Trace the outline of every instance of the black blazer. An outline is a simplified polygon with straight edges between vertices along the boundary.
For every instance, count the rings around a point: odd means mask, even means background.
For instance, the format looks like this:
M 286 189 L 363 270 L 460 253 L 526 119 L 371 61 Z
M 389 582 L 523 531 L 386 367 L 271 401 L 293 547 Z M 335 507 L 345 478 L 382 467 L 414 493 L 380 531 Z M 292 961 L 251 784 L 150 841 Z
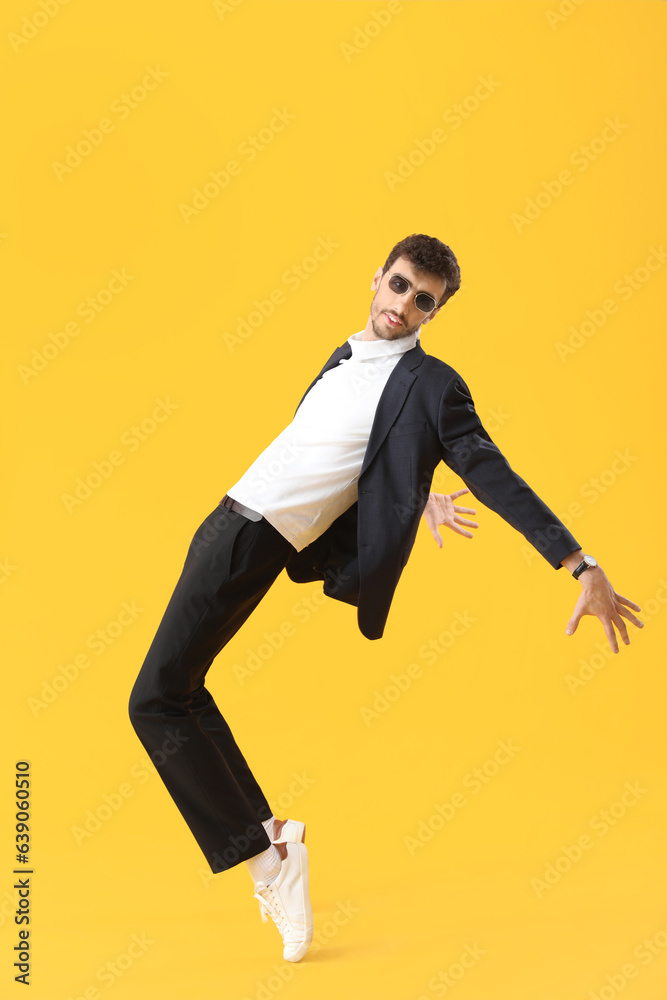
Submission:
M 564 556 L 581 547 L 566 527 L 510 466 L 480 422 L 468 389 L 460 375 L 445 362 L 425 353 L 418 341 L 396 364 L 379 399 L 358 481 L 357 501 L 341 515 L 314 542 L 289 557 L 285 570 L 295 583 L 323 580 L 325 595 L 358 607 L 358 626 L 365 638 L 381 638 L 395 589 L 409 557 L 428 496 L 436 466 L 442 459 L 463 481 L 475 497 L 523 534 L 556 570 Z M 348 342 L 335 350 L 298 405 L 323 374 L 353 353 Z

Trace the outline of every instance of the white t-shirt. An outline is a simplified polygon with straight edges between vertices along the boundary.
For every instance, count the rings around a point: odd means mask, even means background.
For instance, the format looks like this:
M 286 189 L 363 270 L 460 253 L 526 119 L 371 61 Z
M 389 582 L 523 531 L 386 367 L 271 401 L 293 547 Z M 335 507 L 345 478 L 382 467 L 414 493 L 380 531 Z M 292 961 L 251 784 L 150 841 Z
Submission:
M 353 354 L 320 377 L 302 401 L 292 421 L 259 456 L 237 483 L 227 491 L 229 496 L 261 514 L 299 551 L 322 534 L 334 520 L 356 501 L 358 477 L 362 466 L 379 398 L 391 373 L 403 353 L 415 346 L 419 331 L 391 341 L 379 339 L 363 342 L 361 330 L 347 338 Z

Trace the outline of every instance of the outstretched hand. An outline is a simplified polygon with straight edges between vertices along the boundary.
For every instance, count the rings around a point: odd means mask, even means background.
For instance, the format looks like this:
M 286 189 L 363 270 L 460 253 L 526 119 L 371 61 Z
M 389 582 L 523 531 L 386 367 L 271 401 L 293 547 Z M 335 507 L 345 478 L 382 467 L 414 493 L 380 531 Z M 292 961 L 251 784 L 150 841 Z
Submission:
M 566 627 L 566 635 L 572 635 L 576 630 L 579 622 L 584 615 L 594 615 L 601 621 L 612 651 L 618 654 L 619 648 L 614 626 L 627 646 L 630 642 L 624 617 L 641 629 L 645 624 L 635 616 L 629 608 L 635 611 L 642 611 L 638 605 L 616 593 L 601 567 L 598 565 L 583 572 L 579 578 L 582 588 L 572 616 Z
M 449 495 L 430 493 L 423 514 L 430 531 L 441 549 L 443 542 L 438 527 L 443 524 L 459 534 L 469 538 L 473 537 L 471 532 L 459 525 L 467 525 L 473 528 L 478 528 L 478 523 L 459 516 L 461 514 L 476 514 L 475 509 L 455 505 L 454 501 L 463 494 L 470 492 L 468 488 L 463 488 Z

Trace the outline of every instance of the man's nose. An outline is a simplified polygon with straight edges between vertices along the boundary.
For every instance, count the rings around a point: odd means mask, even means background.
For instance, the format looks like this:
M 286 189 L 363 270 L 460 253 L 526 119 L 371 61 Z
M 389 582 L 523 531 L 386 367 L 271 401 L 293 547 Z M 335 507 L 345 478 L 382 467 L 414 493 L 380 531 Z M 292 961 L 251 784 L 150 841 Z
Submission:
M 396 311 L 399 316 L 402 315 L 410 309 L 410 299 L 405 297 L 409 295 L 409 289 L 402 293 L 394 292 L 394 311 Z

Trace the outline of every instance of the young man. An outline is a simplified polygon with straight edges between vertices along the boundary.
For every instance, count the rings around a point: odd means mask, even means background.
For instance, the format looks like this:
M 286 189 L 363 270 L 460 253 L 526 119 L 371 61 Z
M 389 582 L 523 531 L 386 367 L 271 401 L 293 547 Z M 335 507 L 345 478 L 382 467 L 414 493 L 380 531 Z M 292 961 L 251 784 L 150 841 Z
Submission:
M 414 234 L 397 243 L 372 280 L 373 299 L 367 325 L 336 350 L 304 394 L 292 422 L 268 446 L 195 532 L 182 572 L 133 689 L 129 714 L 137 733 L 207 859 L 213 872 L 219 873 L 243 861 L 248 864 L 264 921 L 269 913 L 282 934 L 285 960 L 299 961 L 312 941 L 313 923 L 308 891 L 308 862 L 302 822 L 277 820 L 204 683 L 213 660 L 245 621 L 284 568 L 295 583 L 322 579 L 326 595 L 356 606 L 359 629 L 369 639 L 381 638 L 397 582 L 409 557 L 422 515 L 439 545 L 441 523 L 469 539 L 477 524 L 459 515 L 476 512 L 453 502 L 468 491 L 521 532 L 554 568 L 566 567 L 582 587 L 566 632 L 572 634 L 585 613 L 599 617 L 613 652 L 619 652 L 615 629 L 629 643 L 625 618 L 642 627 L 633 612 L 641 608 L 615 592 L 602 569 L 530 487 L 514 472 L 482 426 L 465 382 L 449 365 L 423 351 L 417 336 L 461 285 L 459 266 L 450 248 L 435 238 Z M 465 488 L 447 496 L 429 492 L 434 470 L 442 460 L 465 482 Z

